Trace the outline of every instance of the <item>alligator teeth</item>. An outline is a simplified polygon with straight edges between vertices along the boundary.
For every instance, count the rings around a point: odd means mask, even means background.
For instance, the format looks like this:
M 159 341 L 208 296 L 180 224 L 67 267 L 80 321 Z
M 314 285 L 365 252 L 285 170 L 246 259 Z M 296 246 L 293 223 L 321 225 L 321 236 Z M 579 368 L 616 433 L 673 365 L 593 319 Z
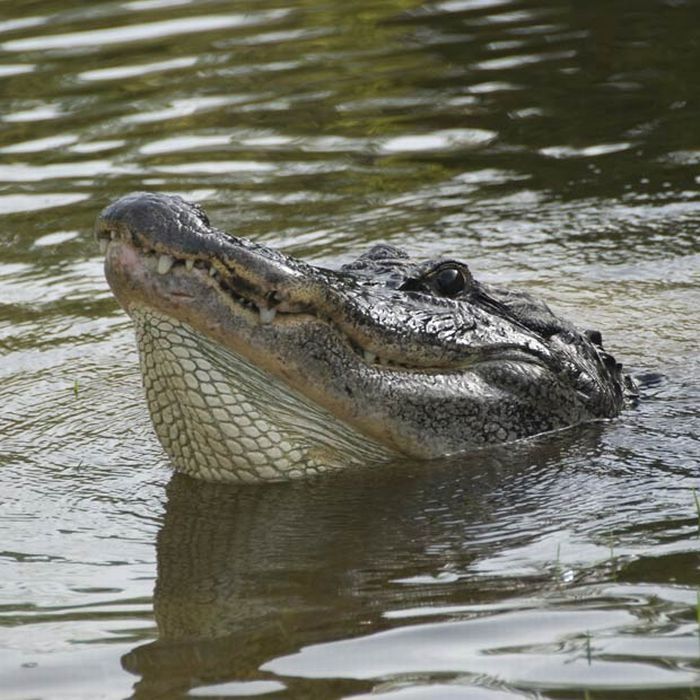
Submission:
M 158 259 L 157 272 L 162 275 L 167 273 L 172 267 L 175 261 L 173 257 L 168 255 L 162 254 Z
M 260 319 L 262 323 L 271 323 L 274 319 L 276 315 L 277 311 L 274 309 L 268 309 L 260 308 L 259 311 L 260 315 Z
M 193 269 L 194 265 L 194 260 L 192 259 L 186 259 L 185 264 L 187 270 L 190 271 Z
M 211 277 L 215 277 L 217 273 L 217 269 L 213 266 L 212 265 L 209 269 L 209 276 Z
M 102 255 L 106 254 L 108 248 L 109 242 L 106 238 L 102 238 L 100 239 L 99 240 L 99 249 Z
M 117 232 L 113 230 L 111 230 L 110 233 L 111 240 L 116 240 L 117 236 Z
M 364 350 L 363 356 L 365 361 L 370 364 L 374 363 L 376 359 L 376 354 L 368 350 Z

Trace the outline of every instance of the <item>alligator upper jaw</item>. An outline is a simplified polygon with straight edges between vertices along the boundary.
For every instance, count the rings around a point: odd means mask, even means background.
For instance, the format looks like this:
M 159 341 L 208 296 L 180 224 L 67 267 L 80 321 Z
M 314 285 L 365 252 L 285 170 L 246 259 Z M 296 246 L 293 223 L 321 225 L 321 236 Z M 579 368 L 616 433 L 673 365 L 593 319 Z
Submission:
M 484 342 L 407 342 L 405 327 L 416 310 L 379 296 L 368 303 L 358 304 L 363 295 L 332 271 L 314 267 L 265 247 L 212 228 L 202 210 L 177 197 L 151 193 L 135 193 L 120 199 L 105 209 L 97 220 L 95 234 L 104 253 L 110 243 L 118 244 L 122 252 L 132 250 L 131 264 L 124 265 L 126 259 L 107 255 L 106 274 L 116 296 L 127 311 L 136 298 L 170 313 L 183 314 L 187 298 L 191 296 L 194 318 L 199 321 L 205 305 L 202 297 L 217 294 L 227 296 L 236 314 L 251 314 L 249 322 L 270 323 L 314 318 L 334 327 L 354 352 L 370 364 L 422 371 L 445 371 L 465 369 L 484 362 L 506 359 L 552 367 L 552 358 L 546 346 L 529 336 L 515 334 L 502 341 Z M 391 313 L 375 317 L 376 307 L 382 304 L 391 307 Z M 150 274 L 133 274 L 141 264 Z M 456 326 L 456 337 L 464 336 Z
M 472 355 L 450 362 L 444 357 L 426 359 L 417 354 L 417 360 L 400 354 L 388 343 L 383 347 L 364 330 L 358 333 L 352 324 L 342 324 L 346 317 L 340 316 L 337 324 L 323 309 L 319 310 L 307 301 L 295 302 L 275 291 L 262 292 L 259 287 L 253 293 L 249 284 L 236 286 L 234 278 L 215 261 L 180 259 L 165 253 L 149 252 L 128 242 L 127 238 L 111 227 L 99 227 L 97 235 L 105 260 L 105 273 L 110 286 L 121 305 L 128 313 L 134 307 L 150 307 L 188 324 L 233 350 L 280 374 L 285 374 L 278 363 L 270 363 L 259 345 L 250 346 L 267 334 L 285 335 L 305 324 L 309 333 L 322 328 L 333 335 L 342 349 L 357 362 L 380 371 L 440 372 L 465 370 L 487 362 L 509 360 L 523 363 L 544 364 L 538 357 L 516 346 L 498 345 L 482 348 Z M 275 306 L 268 304 L 271 296 L 275 296 Z

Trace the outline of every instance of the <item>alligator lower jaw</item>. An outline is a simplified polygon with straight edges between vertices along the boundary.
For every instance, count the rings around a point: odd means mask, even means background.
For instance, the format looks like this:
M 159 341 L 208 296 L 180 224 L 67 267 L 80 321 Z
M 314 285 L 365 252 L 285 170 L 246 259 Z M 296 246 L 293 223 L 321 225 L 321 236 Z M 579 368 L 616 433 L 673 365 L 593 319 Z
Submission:
M 286 380 L 298 378 L 299 368 L 289 369 L 275 352 L 263 353 L 260 344 L 274 345 L 275 339 L 323 323 L 307 313 L 281 313 L 266 318 L 254 303 L 232 294 L 222 294 L 218 280 L 203 267 L 188 268 L 183 264 L 165 264 L 126 243 L 115 240 L 107 245 L 105 268 L 112 290 L 135 324 L 144 386 L 154 429 L 177 470 L 206 480 L 237 482 L 275 481 L 312 475 L 328 470 L 388 461 L 400 455 L 399 451 L 353 427 L 352 421 L 337 417 L 344 407 L 324 405 Z
M 366 441 L 371 447 L 370 452 L 386 458 L 403 454 L 431 457 L 436 455 L 421 452 L 420 443 L 413 445 L 409 439 L 397 439 L 390 428 L 367 416 L 367 405 L 358 407 L 354 397 L 348 392 L 341 368 L 326 366 L 321 360 L 313 372 L 309 371 L 308 342 L 310 338 L 325 340 L 329 357 L 341 358 L 338 363 L 348 374 L 369 373 L 378 381 L 394 374 L 430 376 L 431 369 L 402 366 L 362 349 L 355 341 L 342 333 L 334 323 L 308 312 L 278 311 L 272 314 L 226 285 L 214 266 L 199 262 L 192 265 L 169 256 L 164 260 L 162 254 L 150 253 L 116 236 L 101 247 L 105 253 L 105 274 L 116 298 L 137 324 L 143 326 L 144 312 L 168 319 L 171 325 L 185 327 L 205 339 L 232 354 L 232 361 L 248 363 L 266 374 L 269 380 L 283 382 L 289 389 Z
M 364 466 L 393 459 L 398 454 L 352 428 L 274 376 L 186 324 L 150 308 L 136 304 L 130 309 L 135 325 L 146 398 L 155 431 L 177 470 L 195 477 L 215 482 L 244 482 L 277 481 L 310 476 L 337 469 Z

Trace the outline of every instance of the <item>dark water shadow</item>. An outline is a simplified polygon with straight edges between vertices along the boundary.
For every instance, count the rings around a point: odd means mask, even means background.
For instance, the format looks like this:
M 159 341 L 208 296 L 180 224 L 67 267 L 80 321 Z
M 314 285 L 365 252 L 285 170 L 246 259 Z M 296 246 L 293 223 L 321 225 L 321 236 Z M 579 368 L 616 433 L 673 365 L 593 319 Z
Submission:
M 456 586 L 420 585 L 443 574 L 464 571 L 477 556 L 526 543 L 541 534 L 539 524 L 532 516 L 547 518 L 548 508 L 542 509 L 543 485 L 555 479 L 563 466 L 597 450 L 603 425 L 592 425 L 482 452 L 447 463 L 402 464 L 375 471 L 354 472 L 294 483 L 239 487 L 206 484 L 176 474 L 168 485 L 165 517 L 157 542 L 158 574 L 154 597 L 159 639 L 131 650 L 121 661 L 125 669 L 141 677 L 134 687 L 134 698 L 172 697 L 196 686 L 235 680 L 244 681 L 276 678 L 258 669 L 266 661 L 318 642 L 343 639 L 397 625 L 383 613 L 409 607 L 498 602 L 518 584 L 520 594 L 534 593 L 549 580 L 546 572 L 523 583 L 481 580 Z M 331 697 L 372 688 L 364 681 L 283 679 L 301 697 Z

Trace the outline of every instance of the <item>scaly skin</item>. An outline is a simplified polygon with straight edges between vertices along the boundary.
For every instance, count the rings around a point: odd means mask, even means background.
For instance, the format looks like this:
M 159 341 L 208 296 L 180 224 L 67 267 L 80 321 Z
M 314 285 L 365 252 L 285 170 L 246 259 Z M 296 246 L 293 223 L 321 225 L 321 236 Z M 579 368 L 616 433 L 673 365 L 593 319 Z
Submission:
M 292 478 L 337 468 L 389 460 L 402 455 L 430 459 L 618 414 L 634 391 L 633 384 L 603 347 L 598 332 L 582 333 L 531 296 L 477 283 L 464 263 L 451 260 L 414 261 L 399 249 L 380 244 L 338 271 L 319 268 L 211 227 L 202 210 L 178 197 L 135 192 L 106 207 L 96 222 L 96 235 L 106 255 L 105 274 L 116 297 L 135 322 L 147 399 L 156 432 L 177 469 L 204 479 L 218 481 L 254 481 Z

